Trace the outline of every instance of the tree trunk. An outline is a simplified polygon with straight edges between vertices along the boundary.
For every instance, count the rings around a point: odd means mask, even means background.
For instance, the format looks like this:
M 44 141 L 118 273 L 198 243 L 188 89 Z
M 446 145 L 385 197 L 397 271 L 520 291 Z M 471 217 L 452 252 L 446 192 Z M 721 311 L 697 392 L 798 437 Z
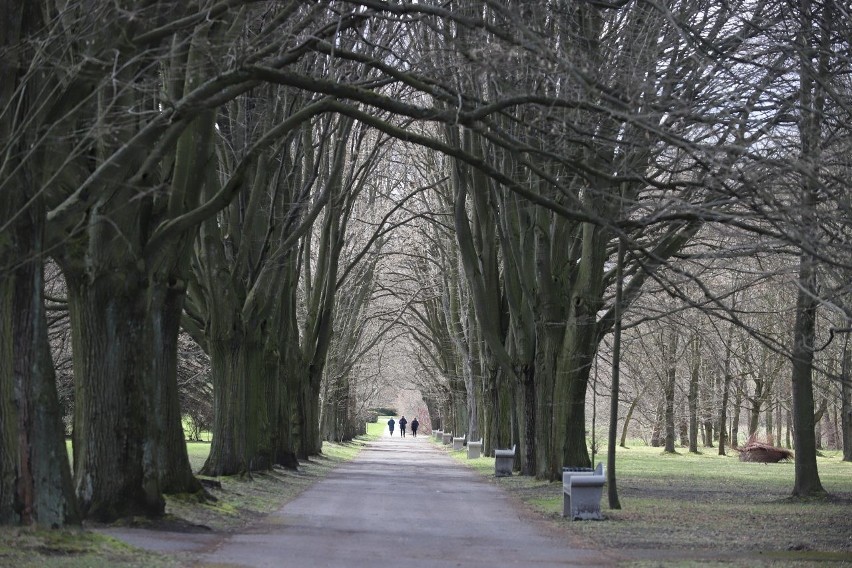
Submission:
M 148 434 L 150 451 L 156 453 L 151 461 L 155 465 L 161 489 L 166 494 L 193 493 L 203 490 L 201 484 L 194 476 L 189 462 L 178 394 L 177 373 L 177 347 L 185 289 L 172 285 L 153 283 L 149 308 L 149 325 L 147 338 L 152 350 L 152 370 L 147 377 L 146 391 L 151 395 L 147 398 Z
M 626 448 L 626 439 L 629 425 L 640 397 L 638 396 L 633 399 L 627 411 L 625 417 L 623 426 L 619 446 Z
M 664 399 L 660 399 L 657 403 L 653 420 L 652 430 L 650 442 L 650 446 L 655 448 L 661 446 L 662 433 L 664 421 L 665 405 Z
M 718 428 L 719 443 L 718 448 L 718 455 L 722 456 L 726 455 L 726 447 L 728 435 L 727 424 L 727 413 L 730 395 L 730 387 L 732 380 L 732 376 L 726 371 L 723 382 L 721 402 L 719 411 Z
M 273 448 L 269 447 L 269 429 L 274 427 L 266 411 L 269 392 L 265 366 L 263 359 L 263 346 L 259 340 L 236 336 L 208 341 L 209 346 L 214 392 L 214 422 L 210 453 L 200 473 L 207 476 L 236 475 L 271 466 Z
M 767 438 L 768 443 L 775 445 L 778 441 L 773 431 L 774 429 L 774 405 L 770 399 L 769 403 L 766 405 L 765 412 L 765 430 Z
M 700 339 L 696 333 L 692 341 L 689 389 L 688 392 L 688 405 L 689 423 L 688 446 L 690 453 L 698 453 L 698 437 L 699 425 L 698 408 L 700 365 Z
M 800 256 L 795 324 L 793 330 L 792 371 L 792 413 L 794 445 L 796 454 L 793 496 L 808 496 L 824 492 L 819 476 L 816 459 L 813 381 L 814 344 L 816 339 L 817 283 L 817 259 L 803 247 Z M 800 205 L 802 231 L 805 236 L 817 226 L 815 217 L 819 199 L 820 184 L 817 176 L 819 171 L 824 82 L 827 78 L 826 50 L 816 49 L 819 44 L 827 42 L 832 22 L 826 14 L 818 19 L 810 0 L 803 0 L 798 4 L 801 27 L 797 39 L 800 60 L 799 77 L 799 102 L 801 110 L 798 126 L 800 136 L 802 181 Z M 815 62 L 814 54 L 822 52 Z M 823 9 L 829 11 L 830 2 Z
M 785 447 L 789 449 L 794 449 L 791 437 L 792 436 L 793 422 L 791 410 L 787 409 L 785 413 L 786 428 L 785 435 Z
M 151 354 L 145 341 L 146 311 L 144 276 L 129 268 L 112 273 L 99 273 L 92 277 L 74 270 L 66 270 L 69 307 L 73 332 L 75 392 L 74 442 L 74 478 L 77 494 L 83 513 L 90 518 L 100 521 L 110 521 L 123 516 L 163 514 L 164 505 L 155 462 L 156 457 L 146 443 L 148 433 L 146 375 L 151 369 Z
M 852 374 L 849 373 L 852 368 L 852 353 L 848 348 L 848 336 L 844 345 L 843 358 L 843 367 L 841 385 L 841 437 L 843 452 L 843 461 L 852 462 L 852 382 Z
M 61 415 L 48 339 L 43 297 L 42 245 L 44 221 L 41 200 L 34 200 L 5 233 L 8 249 L 0 248 L 0 260 L 5 269 L 0 280 L 0 524 L 35 524 L 46 527 L 57 527 L 81 522 L 74 494 L 61 420 Z M 0 225 L 6 213 L 16 214 L 24 207 L 23 191 L 18 199 L 0 199 Z
M 298 419 L 299 421 L 298 458 L 307 459 L 312 456 L 321 454 L 322 444 L 319 428 L 319 382 L 312 369 L 306 369 L 301 378 L 299 397 Z
M 755 397 L 749 400 L 752 404 L 749 410 L 749 415 L 748 436 L 751 437 L 758 432 L 760 414 L 762 410 L 761 406 L 762 398 L 757 391 L 757 385 L 758 381 L 755 381 L 756 385 Z
M 800 263 L 799 280 L 801 287 L 798 293 L 792 359 L 792 406 L 793 436 L 796 455 L 794 471 L 795 475 L 793 494 L 799 496 L 807 496 L 824 492 L 819 476 L 816 460 L 815 424 L 814 419 L 815 412 L 812 379 L 816 314 L 817 305 L 813 295 L 815 273 L 814 260 L 808 255 L 803 255 Z
M 500 411 L 500 404 L 498 382 L 499 369 L 486 367 L 486 375 L 488 376 L 483 378 L 483 419 L 485 426 L 485 431 L 482 436 L 483 442 L 483 454 L 488 456 L 492 455 L 493 451 L 503 441 L 499 439 L 501 417 L 504 421 L 505 420 Z
M 561 451 L 562 441 L 557 441 L 554 437 L 554 406 L 558 403 L 556 399 L 555 388 L 557 349 L 563 335 L 556 322 L 547 321 L 544 317 L 542 321 L 537 322 L 537 333 L 538 341 L 535 356 L 535 367 L 537 375 L 536 408 L 535 422 L 536 454 L 535 460 L 536 468 L 536 477 L 543 479 L 550 479 L 550 474 L 555 466 L 550 462 L 554 461 L 556 451 Z
M 522 475 L 536 475 L 536 417 L 538 407 L 535 386 L 535 369 L 531 366 L 527 366 L 516 371 L 516 376 L 521 380 L 517 390 L 519 405 L 519 413 L 521 417 L 519 433 L 520 437 L 520 465 Z
M 719 412 L 718 428 L 719 440 L 718 455 L 722 456 L 726 455 L 727 421 L 727 414 L 729 402 L 731 384 L 733 380 L 732 371 L 732 361 L 733 355 L 732 348 L 734 328 L 732 323 L 728 329 L 728 333 L 725 339 L 723 373 L 724 373 L 722 386 L 721 401 Z M 736 297 L 733 297 L 731 308 L 733 311 L 736 307 Z
M 625 258 L 625 244 L 623 239 L 619 238 L 616 271 L 616 293 L 614 303 L 614 313 L 612 379 L 610 394 L 610 416 L 607 441 L 607 488 L 608 504 L 611 509 L 621 509 L 617 488 L 616 463 L 616 444 L 620 387 L 621 340 L 622 332 L 623 273 L 623 266 Z
M 0 524 L 35 524 L 45 527 L 57 527 L 81 522 L 70 473 L 45 317 L 43 268 L 45 229 L 45 205 L 39 191 L 40 180 L 48 175 L 29 164 L 24 156 L 37 154 L 40 142 L 35 141 L 47 133 L 36 117 L 48 104 L 44 95 L 52 88 L 40 83 L 43 73 L 26 74 L 34 69 L 34 50 L 41 51 L 44 41 L 31 42 L 31 37 L 44 29 L 42 5 L 36 2 L 5 2 L 0 5 L 0 51 L 3 55 L 0 67 L 0 98 L 4 109 L 0 116 L 0 177 L 5 187 L 0 190 Z
M 675 453 L 676 436 L 674 404 L 675 402 L 675 390 L 677 374 L 677 353 L 679 338 L 676 330 L 670 328 L 668 345 L 666 347 L 666 362 L 667 366 L 664 385 L 665 415 L 665 444 L 664 451 L 667 453 Z
M 738 384 L 735 392 L 734 409 L 733 416 L 731 421 L 730 436 L 729 440 L 731 448 L 736 448 L 738 445 L 738 437 L 742 406 L 743 396 L 743 391 L 740 384 Z
M 289 469 L 297 469 L 299 464 L 296 449 L 296 437 L 294 433 L 294 419 L 297 415 L 295 391 L 296 392 L 295 375 L 286 369 L 284 361 L 278 360 L 276 366 L 276 370 L 273 376 L 277 377 L 278 395 L 276 399 L 278 427 L 278 436 L 276 440 L 275 463 Z

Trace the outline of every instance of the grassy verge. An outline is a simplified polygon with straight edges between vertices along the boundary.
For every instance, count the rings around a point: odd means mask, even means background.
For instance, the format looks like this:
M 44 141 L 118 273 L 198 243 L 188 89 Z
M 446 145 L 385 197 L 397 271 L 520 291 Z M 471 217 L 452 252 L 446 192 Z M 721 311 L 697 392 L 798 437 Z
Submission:
M 701 454 L 663 454 L 659 448 L 636 447 L 617 451 L 618 491 L 622 509 L 609 509 L 606 488 L 602 499 L 603 522 L 571 522 L 561 518 L 561 482 L 552 483 L 527 477 L 494 478 L 494 458 L 466 459 L 466 453 L 447 450 L 461 462 L 489 478 L 560 530 L 582 538 L 619 555 L 627 566 L 679 566 L 711 562 L 737 566 L 771 565 L 776 566 L 836 565 L 852 566 L 852 463 L 843 462 L 837 452 L 828 452 L 818 459 L 820 478 L 829 496 L 804 500 L 791 498 L 794 476 L 793 463 L 767 464 L 740 462 L 735 451 L 729 456 L 718 456 L 712 448 Z
M 167 496 L 166 517 L 159 519 L 134 518 L 121 521 L 118 525 L 146 528 L 232 532 L 287 503 L 339 465 L 354 458 L 369 441 L 382 435 L 384 426 L 380 424 L 367 424 L 367 435 L 345 444 L 323 443 L 323 455 L 302 463 L 297 472 L 279 468 L 242 477 L 221 477 L 216 479 L 222 487 L 207 489 L 216 500 L 201 500 L 195 495 Z M 128 545 L 114 538 L 86 529 L 68 529 L 54 530 L 8 527 L 0 527 L 0 566 L 62 568 L 126 566 L 133 567 L 171 567 L 180 565 L 181 558 L 146 552 Z M 209 442 L 192 442 L 187 444 L 190 461 L 195 472 L 202 465 L 209 451 Z

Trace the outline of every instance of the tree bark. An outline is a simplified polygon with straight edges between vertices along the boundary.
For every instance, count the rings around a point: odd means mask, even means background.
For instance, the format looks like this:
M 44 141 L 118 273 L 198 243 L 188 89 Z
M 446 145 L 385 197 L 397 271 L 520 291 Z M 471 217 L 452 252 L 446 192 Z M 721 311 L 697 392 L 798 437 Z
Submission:
M 675 390 L 677 374 L 677 352 L 679 340 L 679 336 L 676 329 L 668 329 L 669 336 L 666 348 L 666 369 L 664 381 L 665 421 L 665 442 L 664 451 L 668 453 L 675 453 L 676 438 L 675 417 L 674 407 L 675 405 Z
M 697 333 L 693 336 L 691 348 L 690 375 L 688 395 L 689 428 L 688 441 L 689 453 L 698 453 L 698 443 L 699 423 L 698 408 L 699 388 L 700 366 L 700 338 Z
M 193 474 L 188 457 L 178 393 L 177 374 L 177 347 L 185 289 L 176 283 L 161 283 L 153 282 L 150 294 L 146 342 L 152 347 L 152 367 L 146 378 L 148 430 L 149 445 L 161 489 L 167 494 L 202 492 L 202 486 Z
M 793 330 L 792 371 L 792 413 L 794 445 L 796 454 L 793 496 L 807 496 L 824 493 L 817 469 L 814 413 L 813 366 L 816 332 L 816 315 L 818 303 L 816 258 L 803 247 L 799 260 L 798 285 L 795 322 Z M 800 30 L 797 47 L 800 60 L 799 77 L 800 81 L 799 100 L 802 115 L 798 123 L 801 143 L 802 181 L 800 205 L 802 231 L 805 236 L 816 227 L 815 218 L 818 202 L 819 182 L 817 178 L 819 167 L 822 116 L 824 97 L 822 90 L 827 76 L 826 60 L 828 50 L 816 50 L 817 44 L 827 42 L 832 22 L 825 12 L 819 19 L 810 0 L 802 0 L 799 4 Z M 812 53 L 816 51 L 821 51 L 816 68 Z M 829 2 L 823 9 L 829 10 Z
M 46 218 L 45 203 L 39 185 L 46 174 L 32 165 L 39 160 L 25 155 L 40 155 L 38 138 L 44 135 L 39 116 L 47 89 L 42 73 L 28 73 L 41 65 L 32 48 L 42 51 L 44 40 L 31 42 L 32 37 L 44 30 L 43 11 L 40 2 L 0 2 L 0 50 L 3 54 L 0 66 L 0 100 L 3 106 L 0 118 L 0 228 L 0 524 L 35 524 L 46 528 L 80 523 L 79 509 L 74 494 L 48 337 L 44 301 L 44 280 L 43 265 Z
M 48 339 L 43 297 L 44 287 L 42 257 L 44 222 L 44 208 L 40 198 L 25 206 L 25 192 L 18 195 L 0 196 L 0 225 L 5 221 L 4 213 L 20 214 L 5 234 L 6 246 L 0 247 L 0 262 L 3 268 L 0 284 L 0 524 L 34 524 L 46 527 L 57 527 L 81 522 L 73 487 L 61 420 L 61 415 Z
M 270 391 L 263 356 L 263 345 L 258 338 L 233 336 L 228 338 L 208 341 L 214 387 L 214 423 L 210 453 L 200 472 L 204 475 L 213 476 L 242 474 L 271 467 L 275 449 L 271 447 L 273 436 L 269 431 L 278 425 L 273 424 L 269 415 L 270 405 L 274 406 L 274 401 L 269 401 Z
M 101 272 L 93 277 L 75 270 L 65 270 L 74 345 L 75 406 L 74 429 L 74 467 L 76 492 L 83 512 L 87 517 L 101 521 L 110 521 L 123 516 L 144 515 L 161 515 L 165 508 L 153 455 L 146 443 L 148 428 L 145 399 L 146 373 L 150 372 L 150 351 L 145 349 L 146 307 L 145 276 L 130 268 L 110 274 Z
M 849 373 L 852 369 L 852 353 L 848 348 L 848 333 L 844 345 L 843 355 L 841 385 L 841 438 L 843 453 L 843 461 L 852 462 L 852 374 Z M 846 326 L 849 327 L 848 321 Z
M 722 456 L 726 455 L 726 446 L 728 433 L 727 424 L 727 416 L 730 394 L 730 390 L 733 379 L 732 372 L 733 344 L 734 326 L 730 323 L 724 343 L 724 349 L 723 376 L 721 398 L 719 411 L 718 428 L 719 442 L 718 451 L 718 455 Z M 733 297 L 731 308 L 733 311 L 736 307 L 736 297 Z

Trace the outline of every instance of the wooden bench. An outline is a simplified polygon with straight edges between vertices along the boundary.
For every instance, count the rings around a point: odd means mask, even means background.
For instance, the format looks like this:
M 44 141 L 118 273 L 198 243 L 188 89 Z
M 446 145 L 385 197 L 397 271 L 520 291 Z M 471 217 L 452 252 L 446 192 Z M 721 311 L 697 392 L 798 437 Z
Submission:
M 453 439 L 452 433 L 450 433 L 444 432 L 442 436 L 442 441 L 443 445 L 450 445 L 452 442 L 452 437 Z
M 603 486 L 606 480 L 603 464 L 599 463 L 595 469 L 587 468 L 563 468 L 563 509 L 562 516 L 575 520 L 598 520 L 603 519 L 600 507 Z
M 460 437 L 453 437 L 452 439 L 453 451 L 459 451 L 463 449 L 465 440 L 467 435 L 464 435 Z
M 510 449 L 494 449 L 495 463 L 495 477 L 512 476 L 512 472 L 516 448 L 516 444 Z
M 467 445 L 467 459 L 475 459 L 480 457 L 481 453 L 483 440 L 481 439 L 478 441 L 469 441 Z

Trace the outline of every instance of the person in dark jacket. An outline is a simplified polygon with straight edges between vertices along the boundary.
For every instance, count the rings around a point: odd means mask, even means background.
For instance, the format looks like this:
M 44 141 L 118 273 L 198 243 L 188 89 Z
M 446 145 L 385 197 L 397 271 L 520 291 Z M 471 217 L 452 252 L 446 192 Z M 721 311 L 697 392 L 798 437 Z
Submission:
M 403 415 L 399 420 L 398 422 L 400 427 L 400 434 L 403 438 L 404 437 L 406 436 L 406 427 L 407 421 Z
M 414 437 L 416 437 L 418 428 L 419 427 L 419 423 L 416 417 L 415 418 L 411 423 L 411 429 Z
M 393 418 L 390 418 L 387 423 L 388 425 L 389 431 L 391 436 L 393 435 L 394 431 L 395 422 Z

